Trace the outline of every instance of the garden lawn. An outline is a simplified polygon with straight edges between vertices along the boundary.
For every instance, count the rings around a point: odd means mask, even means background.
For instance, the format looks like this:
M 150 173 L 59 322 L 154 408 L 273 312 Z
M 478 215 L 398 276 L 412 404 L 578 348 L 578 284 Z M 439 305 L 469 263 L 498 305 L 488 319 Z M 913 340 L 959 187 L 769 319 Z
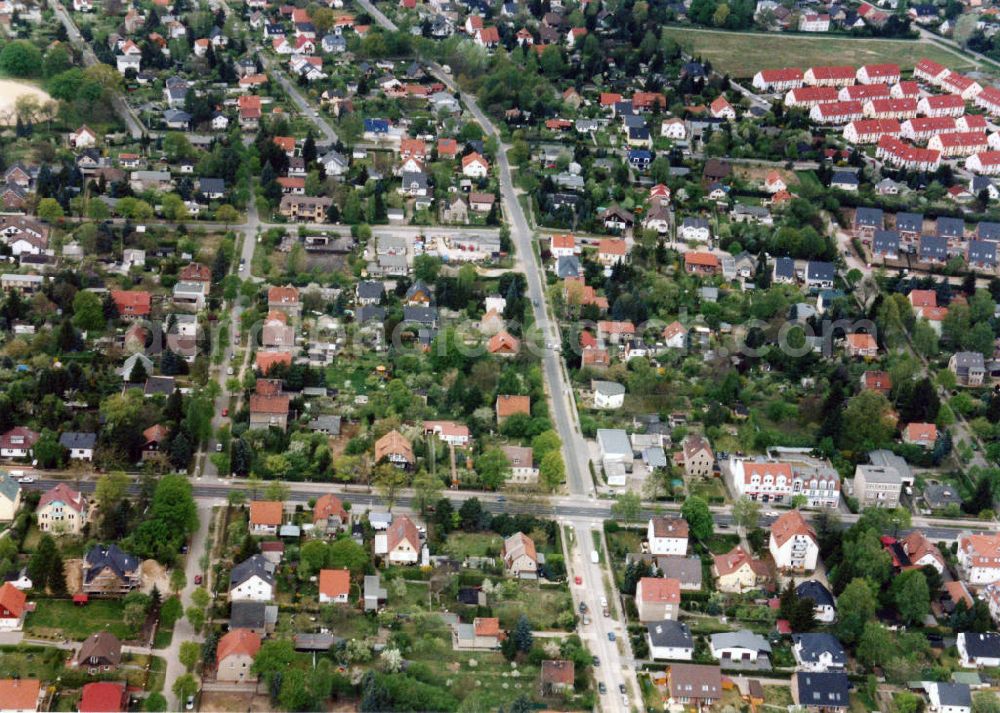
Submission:
M 501 629 L 513 630 L 519 617 L 523 612 L 528 618 L 534 631 L 559 629 L 557 622 L 559 615 L 567 611 L 572 612 L 573 608 L 569 594 L 562 588 L 543 586 L 536 583 L 520 582 L 518 594 L 515 598 L 496 601 L 491 597 L 491 606 L 494 616 L 499 617 Z
M 0 678 L 37 678 L 43 681 L 54 681 L 61 673 L 65 661 L 71 654 L 56 648 L 30 647 L 0 647 Z
M 26 622 L 26 631 L 29 636 L 51 638 L 60 634 L 72 640 L 82 640 L 99 631 L 108 630 L 123 641 L 131 638 L 136 633 L 123 622 L 123 605 L 121 600 L 110 600 L 100 599 L 92 600 L 82 607 L 75 605 L 68 599 L 37 599 L 36 610 L 28 615 Z
M 714 69 L 738 79 L 750 78 L 761 69 L 788 67 L 808 68 L 813 65 L 834 65 L 843 64 L 855 66 L 871 63 L 898 63 L 904 72 L 911 70 L 921 58 L 929 58 L 957 71 L 966 71 L 976 66 L 974 60 L 927 42 L 911 40 L 894 40 L 827 36 L 798 36 L 775 33 L 758 33 L 734 32 L 685 27 L 670 26 L 661 28 L 663 35 L 674 39 L 684 51 L 712 63 Z
M 445 553 L 461 562 L 467 557 L 482 557 L 489 556 L 498 557 L 503 544 L 503 538 L 495 533 L 481 533 L 453 532 L 448 535 L 444 548 Z

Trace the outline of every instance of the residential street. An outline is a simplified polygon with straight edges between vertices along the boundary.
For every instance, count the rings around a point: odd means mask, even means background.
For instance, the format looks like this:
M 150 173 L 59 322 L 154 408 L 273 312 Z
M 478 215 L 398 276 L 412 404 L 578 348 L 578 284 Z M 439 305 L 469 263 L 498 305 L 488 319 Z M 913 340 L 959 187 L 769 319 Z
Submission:
M 163 693 L 168 702 L 168 710 L 181 710 L 184 706 L 184 701 L 178 701 L 172 691 L 174 683 L 185 671 L 184 666 L 179 662 L 180 644 L 184 641 L 203 642 L 203 636 L 199 633 L 195 633 L 186 616 L 176 622 L 170 646 L 156 653 L 167 661 L 166 676 Z M 209 527 L 213 512 L 211 503 L 203 500 L 198 503 L 198 515 L 199 523 L 198 530 L 192 535 L 191 542 L 185 565 L 186 585 L 181 594 L 181 600 L 185 610 L 192 605 L 191 594 L 198 587 L 194 582 L 196 574 L 202 574 L 200 561 L 206 553 Z M 207 580 L 210 570 L 203 573 L 206 578 L 203 586 L 210 590 L 212 584 Z

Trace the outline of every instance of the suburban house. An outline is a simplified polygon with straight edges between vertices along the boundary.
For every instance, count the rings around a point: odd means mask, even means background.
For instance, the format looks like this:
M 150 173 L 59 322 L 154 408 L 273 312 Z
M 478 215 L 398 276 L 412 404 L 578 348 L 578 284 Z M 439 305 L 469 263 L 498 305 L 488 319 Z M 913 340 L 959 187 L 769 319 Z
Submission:
M 69 451 L 69 458 L 76 460 L 92 461 L 97 438 L 97 433 L 73 432 L 65 432 L 60 435 L 59 443 Z
M 679 614 L 681 595 L 680 584 L 677 580 L 651 577 L 642 577 L 637 584 L 635 600 L 640 622 L 645 622 L 665 620 L 676 620 Z
M 982 354 L 978 352 L 956 352 L 949 358 L 948 367 L 955 375 L 960 384 L 968 386 L 982 386 L 985 376 L 985 361 Z
M 687 521 L 681 518 L 653 517 L 648 521 L 647 530 L 647 538 L 650 554 L 657 555 L 685 555 L 687 551 L 689 534 L 689 527 Z
M 682 443 L 682 450 L 685 475 L 707 477 L 712 474 L 715 458 L 707 439 L 697 434 L 689 434 Z
M 563 660 L 542 660 L 540 683 L 542 695 L 554 695 L 572 692 L 575 679 L 575 666 L 573 661 Z
M 6 471 L 0 470 L 0 522 L 12 522 L 21 504 L 21 488 L 18 482 Z
M 456 650 L 494 650 L 499 649 L 505 636 L 499 625 L 499 619 L 494 617 L 476 617 L 471 624 L 461 622 L 456 620 L 452 622 L 453 646 Z
M 87 594 L 105 595 L 124 594 L 137 588 L 141 583 L 140 560 L 135 556 L 124 552 L 115 544 L 104 546 L 98 544 L 88 551 L 84 559 L 83 570 L 83 592 Z
M 399 564 L 412 565 L 418 562 L 421 549 L 419 532 L 413 522 L 405 514 L 394 518 L 384 533 L 377 533 L 375 539 L 375 554 L 384 556 L 389 564 Z
M 755 558 L 744 549 L 740 544 L 727 553 L 713 556 L 713 565 L 712 572 L 716 579 L 716 585 L 719 591 L 729 593 L 739 593 L 756 588 L 768 577 L 767 565 L 764 561 Z
M 234 682 L 255 681 L 257 677 L 251 671 L 254 660 L 261 647 L 261 636 L 257 633 L 248 629 L 236 628 L 230 630 L 218 640 L 216 651 L 216 680 L 223 682 Z
M 350 588 L 350 571 L 346 569 L 321 569 L 319 573 L 319 582 L 318 587 L 320 603 L 348 603 Z
M 83 684 L 79 705 L 79 711 L 91 711 L 103 713 L 123 713 L 128 710 L 129 696 L 126 683 L 111 681 L 97 681 Z
M 506 395 L 502 394 L 497 396 L 496 407 L 496 415 L 498 424 L 502 424 L 507 418 L 517 415 L 523 415 L 530 416 L 530 397 L 522 395 Z
M 836 637 L 828 633 L 802 633 L 792 635 L 793 644 L 792 649 L 797 668 L 802 671 L 821 672 L 833 670 L 843 670 L 847 663 L 847 655 L 843 646 Z
M 538 483 L 539 475 L 539 469 L 534 465 L 533 450 L 529 447 L 506 445 L 500 448 L 506 457 L 510 468 L 510 475 L 507 482 L 522 485 L 534 485 Z
M 329 535 L 335 534 L 340 531 L 349 527 L 351 523 L 350 516 L 340 499 L 336 496 L 328 493 L 321 496 L 317 499 L 313 509 L 312 517 L 315 531 Z
M 230 576 L 229 597 L 232 602 L 241 601 L 250 601 L 267 602 L 272 600 L 275 583 L 275 565 L 263 555 L 256 554 L 233 567 Z
M 835 601 L 833 595 L 822 582 L 815 580 L 807 580 L 799 584 L 794 591 L 799 599 L 809 599 L 813 601 L 816 621 L 826 624 L 834 622 L 836 618 Z
M 283 505 L 281 501 L 251 501 L 250 506 L 249 525 L 251 534 L 258 536 L 277 535 L 283 520 Z
M 815 533 L 798 510 L 792 510 L 782 515 L 772 524 L 769 541 L 769 550 L 778 568 L 782 570 L 803 571 L 813 571 L 816 567 L 819 551 L 818 541 Z
M 90 635 L 81 645 L 73 660 L 74 666 L 88 669 L 90 673 L 106 672 L 117 669 L 121 663 L 122 643 L 113 633 L 102 631 Z
M 22 630 L 27 609 L 26 594 L 9 582 L 5 582 L 0 588 L 0 631 L 18 631 Z
M 31 457 L 32 449 L 41 434 L 25 427 L 15 426 L 0 436 L 0 457 L 14 459 Z
M 669 703 L 676 705 L 702 710 L 711 707 L 721 699 L 723 687 L 721 669 L 719 665 L 671 664 L 668 668 L 667 674 L 669 695 Z
M 88 520 L 88 504 L 86 498 L 79 492 L 74 490 L 64 483 L 59 483 L 42 495 L 36 508 L 36 513 L 39 529 L 45 532 L 49 532 L 69 534 L 79 534 Z
M 501 553 L 506 574 L 519 578 L 536 578 L 538 573 L 539 557 L 533 540 L 522 532 L 516 532 L 504 540 Z
M 898 506 L 903 483 L 901 475 L 895 468 L 868 464 L 858 464 L 855 471 L 854 482 L 855 496 L 858 500 L 860 509 L 871 507 L 879 507 L 892 509 Z
M 994 534 L 985 534 L 963 533 L 959 536 L 957 556 L 959 568 L 968 584 L 979 585 L 1000 581 L 1000 533 Z
M 392 430 L 377 440 L 375 444 L 375 463 L 386 461 L 400 468 L 407 468 L 412 466 L 415 462 L 412 446 L 409 440 L 396 430 Z
M 758 667 L 769 667 L 769 660 L 771 652 L 771 646 L 764 637 L 749 630 L 742 630 L 734 632 L 728 632 L 713 634 L 709 637 L 710 654 L 721 662 L 722 667 L 729 668 L 751 665 Z
M 972 713 L 972 698 L 970 686 L 965 683 L 925 682 L 924 687 L 930 703 L 929 709 L 934 713 Z
M 850 706 L 849 695 L 850 683 L 846 674 L 841 671 L 814 672 L 805 671 L 794 674 L 791 687 L 793 700 L 796 705 L 812 713 L 837 713 L 848 710 Z
M 689 628 L 687 624 L 672 619 L 647 623 L 647 639 L 649 646 L 649 657 L 656 660 L 676 660 L 689 661 L 693 659 L 694 653 L 694 641 Z
M 969 668 L 994 668 L 1000 666 L 1000 633 L 993 632 L 979 633 L 962 632 L 958 634 L 956 644 L 959 654 L 961 666 Z

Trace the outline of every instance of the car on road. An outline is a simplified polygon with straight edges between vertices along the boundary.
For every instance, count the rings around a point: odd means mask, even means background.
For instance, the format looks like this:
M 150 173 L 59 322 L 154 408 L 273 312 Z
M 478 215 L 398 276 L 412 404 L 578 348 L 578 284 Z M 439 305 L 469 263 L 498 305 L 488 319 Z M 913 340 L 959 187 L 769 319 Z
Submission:
M 610 631 L 607 636 L 609 641 L 614 642 L 616 641 L 616 636 L 614 632 Z
M 576 585 L 582 585 L 582 577 L 578 575 L 576 575 L 574 580 Z
M 35 483 L 35 477 L 28 475 L 20 477 L 17 480 L 18 483 L 25 484 Z
M 194 578 L 194 583 L 197 585 L 201 585 L 203 581 L 203 578 L 201 574 L 197 574 Z
M 216 444 L 216 449 L 215 447 L 216 452 L 222 452 L 223 448 L 223 444 L 221 442 Z
M 227 375 L 231 376 L 234 375 L 234 368 L 231 366 L 230 365 L 227 369 Z
M 189 695 L 185 705 L 185 709 L 190 711 L 194 709 L 195 700 L 193 695 Z
M 499 504 L 500 503 L 506 502 L 506 497 L 504 496 L 498 496 L 496 500 Z
M 588 610 L 588 606 L 585 602 L 581 601 L 579 605 L 579 610 L 581 614 L 585 614 Z
M 595 656 L 592 657 L 592 664 L 595 668 L 600 666 L 600 661 L 599 657 L 595 655 Z
M 221 412 L 221 415 L 224 417 L 228 417 L 229 413 L 229 409 L 227 408 L 223 408 Z
M 626 695 L 626 688 L 624 684 L 625 683 L 619 683 L 619 691 L 623 696 Z
M 599 693 L 602 695 L 606 694 L 607 690 L 606 686 L 603 682 L 599 682 Z

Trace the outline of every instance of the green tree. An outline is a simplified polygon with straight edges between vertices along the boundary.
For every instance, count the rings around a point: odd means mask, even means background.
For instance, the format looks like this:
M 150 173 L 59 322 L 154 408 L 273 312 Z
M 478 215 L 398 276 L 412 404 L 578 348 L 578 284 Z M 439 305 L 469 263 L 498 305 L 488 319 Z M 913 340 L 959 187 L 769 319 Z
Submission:
M 153 692 L 148 695 L 143 703 L 143 710 L 152 713 L 159 713 L 167 710 L 167 701 L 163 694 L 158 692 Z
M 543 458 L 540 464 L 539 471 L 541 481 L 546 489 L 550 491 L 556 490 L 565 479 L 565 467 L 560 450 L 554 450 L 547 453 Z
M 378 493 L 390 511 L 395 503 L 401 489 L 408 485 L 408 475 L 404 470 L 389 463 L 381 463 L 376 469 L 373 481 Z
M 179 677 L 174 683 L 172 690 L 177 699 L 182 702 L 186 702 L 188 698 L 195 695 L 198 691 L 199 685 L 197 680 L 191 673 L 185 673 Z
M 848 400 L 842 416 L 841 447 L 849 451 L 857 452 L 871 450 L 887 443 L 891 440 L 895 427 L 895 422 L 892 416 L 892 406 L 883 394 L 874 390 L 865 390 Z
M 548 429 L 534 437 L 531 442 L 533 457 L 536 462 L 540 462 L 549 452 L 561 450 L 561 439 L 556 431 L 552 429 Z
M 227 231 L 229 225 L 238 221 L 240 217 L 239 211 L 230 204 L 223 204 L 216 210 L 215 217 L 216 220 L 225 224 Z
M 103 305 L 101 300 L 96 293 L 85 290 L 78 290 L 74 296 L 73 301 L 73 323 L 78 329 L 90 331 L 101 329 L 105 323 Z
M 732 511 L 733 519 L 737 526 L 741 527 L 747 531 L 755 529 L 758 525 L 760 512 L 760 503 L 744 497 L 738 500 L 733 504 Z
M 37 216 L 42 220 L 50 223 L 55 222 L 64 217 L 65 213 L 61 205 L 54 198 L 44 198 L 39 201 L 36 211 Z
M 681 507 L 681 515 L 688 523 L 691 533 L 695 539 L 703 543 L 707 542 L 712 537 L 714 530 L 714 523 L 711 512 L 706 501 L 699 496 L 689 496 Z
M 907 624 L 921 624 L 930 612 L 930 593 L 926 578 L 921 570 L 906 570 L 892 580 L 891 591 L 893 600 L 900 615 Z
M 641 511 L 641 498 L 639 494 L 632 491 L 629 491 L 618 495 L 611 507 L 612 516 L 616 519 L 625 521 L 627 523 L 638 521 Z
M 877 600 L 872 587 L 867 580 L 859 577 L 850 582 L 841 594 L 838 600 L 838 622 L 836 626 L 837 635 L 844 644 L 852 645 L 858 641 L 864 629 L 865 624 L 873 620 L 877 607 Z
M 475 467 L 482 486 L 488 490 L 497 490 L 505 483 L 510 472 L 510 464 L 504 452 L 495 446 L 487 449 L 475 459 Z
M 94 495 L 100 511 L 104 517 L 115 510 L 126 495 L 130 479 L 128 475 L 121 471 L 113 471 L 100 477 L 96 483 Z
M 295 661 L 295 653 L 292 642 L 286 639 L 269 639 L 263 643 L 251 667 L 251 672 L 261 677 L 269 683 L 275 674 L 283 672 Z
M 196 606 L 203 608 L 207 607 L 210 601 L 210 596 L 207 590 L 203 587 L 198 587 L 193 590 L 191 595 L 192 603 Z
M 63 560 L 51 535 L 45 533 L 40 540 L 37 549 L 29 561 L 28 568 L 28 574 L 32 581 L 34 588 L 40 591 L 47 591 L 57 595 L 64 594 L 66 590 Z
M 42 66 L 42 53 L 35 45 L 26 40 L 14 40 L 6 44 L 0 52 L 0 70 L 9 75 L 20 77 L 28 77 L 37 76 Z
M 201 646 L 197 642 L 191 641 L 183 641 L 180 645 L 180 649 L 178 658 L 185 667 L 188 672 L 191 672 L 201 657 Z
M 440 259 L 425 253 L 415 257 L 413 263 L 414 279 L 425 281 L 423 282 L 430 284 L 435 282 L 441 269 L 442 265 Z
M 527 617 L 522 613 L 517 620 L 513 634 L 513 639 L 517 650 L 523 653 L 527 653 L 531 650 L 533 643 L 533 635 L 530 623 Z
M 425 470 L 419 470 L 415 476 L 412 485 L 414 492 L 414 504 L 417 510 L 422 514 L 426 514 L 429 507 L 439 499 L 443 488 L 441 480 L 436 476 L 429 473 Z
M 183 568 L 177 567 L 171 571 L 170 580 L 170 584 L 171 590 L 175 593 L 177 593 L 184 589 L 186 585 L 186 575 Z
M 328 566 L 332 568 L 346 568 L 356 575 L 364 573 L 369 561 L 369 555 L 367 550 L 352 539 L 348 538 L 340 538 L 329 545 L 328 560 Z
M 202 609 L 195 606 L 190 606 L 185 611 L 185 615 L 192 627 L 196 632 L 200 632 L 205 622 L 205 611 Z
M 875 666 L 885 660 L 886 654 L 892 647 L 892 638 L 890 632 L 876 621 L 869 621 L 864 625 L 857 649 L 857 660 L 869 670 L 873 670 Z

